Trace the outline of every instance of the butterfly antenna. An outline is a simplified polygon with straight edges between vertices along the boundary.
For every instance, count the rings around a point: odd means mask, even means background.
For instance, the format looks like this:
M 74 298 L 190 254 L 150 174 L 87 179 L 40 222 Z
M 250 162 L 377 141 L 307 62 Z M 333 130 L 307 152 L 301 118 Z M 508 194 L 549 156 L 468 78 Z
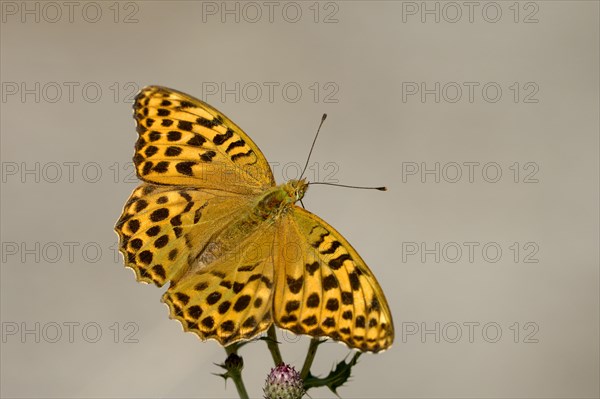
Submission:
M 367 189 L 372 190 L 370 189 L 382 191 L 387 191 L 387 187 L 383 186 L 379 187 L 374 187 L 356 186 L 339 184 L 323 182 L 311 182 L 308 184 L 313 185 L 326 185 L 340 187 L 346 188 L 363 189 Z
M 301 180 L 308 166 L 311 155 L 313 150 L 322 125 L 327 117 L 327 114 L 323 114 L 321 121 L 315 136 L 307 158 L 307 160 L 301 175 L 299 179 L 297 180 Z

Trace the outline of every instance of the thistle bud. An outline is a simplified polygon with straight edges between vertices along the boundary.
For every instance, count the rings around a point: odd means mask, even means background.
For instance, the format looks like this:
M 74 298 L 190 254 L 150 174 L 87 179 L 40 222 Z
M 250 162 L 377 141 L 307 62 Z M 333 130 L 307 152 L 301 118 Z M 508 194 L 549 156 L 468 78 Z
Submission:
M 291 366 L 282 363 L 276 367 L 272 368 L 266 380 L 264 389 L 265 399 L 301 399 L 305 392 L 300 374 Z

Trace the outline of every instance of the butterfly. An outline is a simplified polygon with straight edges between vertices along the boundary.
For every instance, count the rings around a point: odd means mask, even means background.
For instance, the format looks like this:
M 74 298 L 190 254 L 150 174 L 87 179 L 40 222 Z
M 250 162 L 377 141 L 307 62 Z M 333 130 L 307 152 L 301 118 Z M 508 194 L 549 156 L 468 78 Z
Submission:
M 253 338 L 265 331 L 273 324 L 297 334 L 330 338 L 362 351 L 378 352 L 391 346 L 394 336 L 391 313 L 383 292 L 373 274 L 356 251 L 339 232 L 322 219 L 295 204 L 302 199 L 309 185 L 305 179 L 291 180 L 281 185 L 276 185 L 270 166 L 256 144 L 232 121 L 213 107 L 189 95 L 166 87 L 150 86 L 139 91 L 133 106 L 138 135 L 133 160 L 138 177 L 144 182 L 131 194 L 115 227 L 126 267 L 132 268 L 138 281 L 155 284 L 160 287 L 171 282 L 161 300 L 169 306 L 170 318 L 180 320 L 184 330 L 196 333 L 202 340 L 215 339 L 223 346 Z

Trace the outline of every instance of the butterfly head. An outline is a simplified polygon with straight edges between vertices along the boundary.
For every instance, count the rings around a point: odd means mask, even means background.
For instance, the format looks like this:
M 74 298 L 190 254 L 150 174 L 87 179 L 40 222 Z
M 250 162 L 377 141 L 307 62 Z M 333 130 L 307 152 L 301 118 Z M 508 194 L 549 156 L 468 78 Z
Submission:
M 298 180 L 289 180 L 284 186 L 287 193 L 293 202 L 296 202 L 300 200 L 304 197 L 305 193 L 308 188 L 308 184 L 305 178 Z

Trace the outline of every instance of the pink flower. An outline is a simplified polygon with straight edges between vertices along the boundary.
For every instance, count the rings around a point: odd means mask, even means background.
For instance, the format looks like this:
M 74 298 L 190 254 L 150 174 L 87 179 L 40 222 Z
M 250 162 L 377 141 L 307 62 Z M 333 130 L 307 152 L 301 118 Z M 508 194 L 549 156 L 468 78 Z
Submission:
M 291 366 L 282 363 L 276 367 L 272 368 L 266 380 L 264 389 L 265 399 L 301 399 L 305 392 L 300 374 Z

